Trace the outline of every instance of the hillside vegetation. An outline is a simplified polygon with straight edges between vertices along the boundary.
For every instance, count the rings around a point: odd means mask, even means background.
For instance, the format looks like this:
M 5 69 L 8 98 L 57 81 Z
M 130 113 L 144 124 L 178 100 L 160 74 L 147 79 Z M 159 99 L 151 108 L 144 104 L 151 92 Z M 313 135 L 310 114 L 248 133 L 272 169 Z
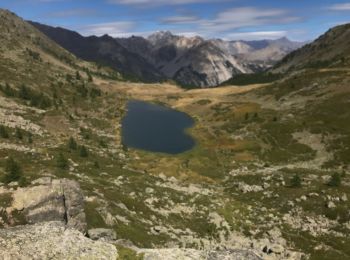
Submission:
M 1 10 L 0 15 L 1 22 L 0 100 L 0 207 L 6 209 L 12 206 L 13 198 L 5 190 L 28 186 L 34 179 L 46 176 L 76 180 L 83 190 L 88 229 L 106 227 L 114 230 L 118 236 L 121 255 L 135 256 L 134 248 L 169 248 L 182 247 L 201 250 L 221 249 L 230 250 L 248 248 L 261 257 L 276 259 L 349 259 L 350 205 L 350 171 L 349 166 L 350 148 L 350 76 L 346 62 L 342 66 L 296 69 L 273 83 L 249 85 L 242 87 L 227 86 L 213 89 L 184 90 L 170 84 L 125 83 L 118 72 L 79 59 L 59 46 L 29 24 L 11 13 Z M 195 119 L 196 125 L 189 131 L 198 144 L 192 150 L 177 155 L 159 154 L 128 148 L 122 145 L 120 127 L 127 100 L 139 99 L 163 104 L 187 113 Z M 27 223 L 19 211 L 12 216 L 2 209 L 0 227 L 7 227 Z M 334 34 L 334 42 L 345 46 L 341 40 L 344 34 Z M 318 40 L 310 45 L 319 46 Z
M 306 45 L 303 47 L 289 54 L 276 64 L 272 71 L 278 73 L 306 68 L 338 68 L 342 69 L 350 66 L 349 60 L 350 50 L 349 40 L 350 32 L 350 24 L 346 24 L 335 27 L 331 29 L 321 36 L 315 41 Z

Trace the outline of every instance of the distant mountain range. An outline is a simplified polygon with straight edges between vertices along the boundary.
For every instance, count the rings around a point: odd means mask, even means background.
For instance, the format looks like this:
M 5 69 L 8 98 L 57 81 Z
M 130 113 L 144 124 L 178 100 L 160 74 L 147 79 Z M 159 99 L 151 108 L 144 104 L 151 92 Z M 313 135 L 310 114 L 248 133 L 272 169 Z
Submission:
M 261 72 L 271 67 L 289 53 L 301 47 L 303 43 L 290 41 L 286 38 L 275 40 L 247 41 L 226 41 L 219 39 L 206 40 L 200 37 L 187 37 L 174 35 L 168 31 L 155 33 L 146 38 L 135 36 L 128 38 L 113 38 L 107 35 L 99 37 L 93 36 L 85 37 L 73 31 L 58 27 L 54 27 L 32 22 L 30 23 L 61 46 L 82 59 L 107 65 L 130 77 L 147 82 L 154 82 L 171 79 L 184 86 L 201 87 L 211 87 L 216 86 L 239 74 Z

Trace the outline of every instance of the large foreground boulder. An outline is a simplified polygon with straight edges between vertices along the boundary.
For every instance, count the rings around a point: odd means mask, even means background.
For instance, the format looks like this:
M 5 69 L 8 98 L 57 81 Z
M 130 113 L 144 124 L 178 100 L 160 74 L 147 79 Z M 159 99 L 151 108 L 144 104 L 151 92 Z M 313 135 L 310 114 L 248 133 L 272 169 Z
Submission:
M 84 198 L 79 185 L 76 181 L 65 179 L 53 179 L 46 177 L 34 181 L 32 186 L 23 188 L 19 188 L 12 193 L 13 203 L 7 210 L 10 216 L 13 211 L 21 212 L 24 216 L 27 224 L 32 224 L 49 221 L 62 221 L 69 227 L 76 229 L 84 233 L 86 232 L 86 217 L 84 211 Z
M 101 241 L 94 241 L 86 237 L 80 232 L 74 229 L 66 227 L 64 223 L 60 222 L 46 222 L 38 224 L 21 226 L 4 229 L 0 229 L 0 259 L 41 259 L 39 260 L 53 259 L 116 259 L 118 255 L 115 246 Z

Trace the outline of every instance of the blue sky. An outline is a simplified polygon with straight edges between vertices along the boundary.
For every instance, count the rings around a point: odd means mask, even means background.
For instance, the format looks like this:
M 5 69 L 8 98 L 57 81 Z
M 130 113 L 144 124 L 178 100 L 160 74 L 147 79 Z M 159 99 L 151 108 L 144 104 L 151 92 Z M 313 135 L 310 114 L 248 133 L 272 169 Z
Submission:
M 314 39 L 331 27 L 342 23 L 350 22 L 350 1 L 334 0 L 1 0 L 0 8 L 7 8 L 28 20 L 32 20 L 51 25 L 63 27 L 77 31 L 84 35 L 99 35 L 108 34 L 115 37 L 125 37 L 133 35 L 146 36 L 156 31 L 169 30 L 176 34 L 190 36 L 197 35 L 207 38 L 221 38 L 229 40 L 252 40 L 268 38 L 274 39 L 286 36 L 291 39 L 302 41 Z

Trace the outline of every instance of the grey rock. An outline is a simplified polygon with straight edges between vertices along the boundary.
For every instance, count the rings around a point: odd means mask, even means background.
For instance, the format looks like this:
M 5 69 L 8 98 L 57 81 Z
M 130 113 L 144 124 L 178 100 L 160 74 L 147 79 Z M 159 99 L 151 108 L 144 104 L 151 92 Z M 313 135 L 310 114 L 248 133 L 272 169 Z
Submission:
M 97 229 L 92 229 L 88 230 L 88 233 L 87 233 L 90 239 L 91 238 L 93 240 L 99 240 L 112 241 L 117 239 L 117 236 L 115 231 L 111 229 L 99 228 L 95 228 Z
M 32 224 L 49 221 L 62 221 L 68 226 L 76 229 L 82 232 L 86 232 L 86 219 L 84 211 L 84 198 L 82 192 L 78 183 L 74 181 L 65 179 L 55 180 L 45 178 L 34 181 L 37 185 L 24 188 L 19 188 L 12 193 L 13 199 L 12 207 L 7 210 L 9 212 L 16 210 L 22 212 L 28 224 Z
M 65 211 L 66 209 L 67 226 L 74 228 L 83 232 L 86 231 L 87 224 L 86 223 L 86 216 L 84 210 L 84 197 L 78 183 L 74 181 L 64 179 L 61 183 L 63 189 L 64 203 Z
M 193 260 L 261 260 L 261 258 L 254 253 L 248 250 L 233 250 L 211 251 L 204 251 L 192 249 L 183 249 L 176 248 L 172 249 L 142 249 L 137 252 L 144 254 L 144 260 L 176 260 L 180 259 Z
M 332 209 L 330 208 L 335 208 L 336 206 L 334 202 L 330 201 L 326 204 L 326 207 Z
M 271 248 L 270 248 L 273 253 L 278 254 L 282 254 L 285 250 L 285 248 L 281 245 L 272 245 Z
M 32 225 L 20 226 L 7 229 L 0 229 L 0 259 L 42 259 L 40 260 L 52 259 L 116 259 L 118 255 L 116 248 L 112 245 L 101 241 L 94 241 L 84 236 L 81 232 L 67 227 L 61 222 L 46 222 Z
M 348 201 L 347 195 L 345 194 L 344 193 L 340 199 L 343 203 L 344 202 Z

